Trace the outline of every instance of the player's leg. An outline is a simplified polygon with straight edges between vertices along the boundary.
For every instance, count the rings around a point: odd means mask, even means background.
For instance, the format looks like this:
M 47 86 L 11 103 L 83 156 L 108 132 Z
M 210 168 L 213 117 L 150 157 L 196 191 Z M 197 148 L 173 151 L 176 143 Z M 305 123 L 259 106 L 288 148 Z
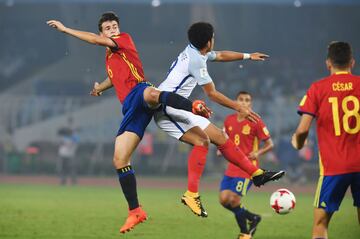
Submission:
M 72 185 L 76 185 L 77 183 L 77 162 L 75 158 L 76 157 L 71 157 L 70 160 L 70 171 L 71 181 Z
M 60 183 L 62 185 L 66 185 L 67 177 L 68 160 L 68 158 L 66 157 L 61 156 L 59 157 L 60 161 L 59 167 Z
M 353 173 L 351 176 L 351 191 L 353 199 L 353 205 L 357 208 L 358 222 L 360 226 L 360 173 Z
M 243 212 L 243 210 L 240 205 L 241 199 L 242 198 L 235 193 L 229 190 L 222 190 L 220 193 L 219 198 L 220 204 L 226 209 L 230 211 L 234 214 L 236 221 L 240 229 L 240 233 L 243 234 L 250 235 L 249 230 L 247 226 L 247 220 L 245 215 Z
M 146 84 L 138 84 L 129 94 L 125 99 L 122 110 L 124 116 L 119 129 L 115 143 L 115 148 L 113 162 L 118 174 L 120 184 L 125 197 L 129 206 L 129 213 L 125 223 L 120 230 L 121 233 L 125 233 L 141 222 L 146 221 L 147 216 L 144 210 L 139 205 L 137 194 L 137 188 L 135 175 L 130 163 L 131 156 L 142 138 L 146 128 L 153 116 L 153 111 L 144 104 L 143 95 L 144 90 L 148 87 Z
M 191 113 L 165 106 L 162 111 L 156 112 L 154 116 L 155 121 L 158 127 L 171 136 L 177 139 L 190 144 L 194 146 L 190 153 L 188 161 L 188 189 L 182 197 L 181 201 L 191 209 L 196 215 L 203 216 L 208 216 L 201 203 L 198 191 L 199 183 L 206 161 L 206 156 L 208 151 L 209 139 L 202 129 L 207 127 L 207 125 L 211 123 L 205 118 Z
M 134 172 L 130 164 L 131 155 L 135 150 L 140 141 L 140 138 L 136 133 L 126 131 L 120 135 L 116 137 L 113 162 L 118 174 L 120 184 L 124 195 L 127 201 L 129 210 L 129 214 L 125 224 L 121 227 L 120 232 L 124 233 L 131 230 L 135 226 L 142 221 L 146 220 L 147 216 L 140 206 L 138 200 L 137 193 L 136 180 Z
M 338 210 L 344 197 L 348 187 L 351 185 L 352 175 L 350 174 L 341 174 L 343 175 L 325 176 L 320 176 L 319 179 L 314 202 L 314 217 L 312 239 L 328 239 L 328 229 L 329 223 L 334 212 Z
M 257 226 L 261 219 L 260 215 L 252 214 L 241 205 L 241 197 L 245 196 L 247 192 L 251 186 L 251 180 L 244 178 L 239 178 L 224 176 L 221 183 L 220 190 L 219 200 L 222 206 L 233 213 L 240 229 L 240 233 L 239 238 L 243 239 L 247 238 L 251 238 L 254 234 Z M 249 221 L 249 229 L 247 224 Z
M 208 215 L 205 209 L 204 209 L 200 200 L 199 189 L 200 179 L 202 175 L 206 162 L 206 157 L 208 152 L 208 148 L 210 141 L 208 137 L 205 133 L 201 128 L 196 126 L 185 132 L 183 136 L 179 137 L 181 141 L 191 144 L 193 147 L 189 155 L 188 162 L 188 188 L 182 197 L 182 202 L 186 205 L 197 215 L 203 217 L 207 217 Z
M 195 114 L 203 116 L 207 118 L 211 115 L 207 107 L 202 107 L 205 106 L 205 102 L 195 101 L 193 102 L 188 99 L 177 94 L 172 92 L 162 91 L 159 90 L 154 87 L 147 87 L 144 91 L 143 97 L 145 102 L 152 108 L 156 108 L 161 104 L 186 111 L 195 113 Z M 199 107 L 198 102 L 203 105 Z
M 224 132 L 213 124 L 211 124 L 206 128 L 204 130 L 209 137 L 212 143 L 216 145 L 222 154 L 227 160 L 236 165 L 252 176 L 253 181 L 256 186 L 260 186 L 264 184 L 269 181 L 279 180 L 285 173 L 284 171 L 274 172 L 263 171 L 251 163 L 251 162 L 247 157 L 227 136 L 225 132 Z
M 329 223 L 333 214 L 334 213 L 327 213 L 324 209 L 320 208 L 314 208 L 314 220 L 313 225 L 312 238 L 315 239 L 327 239 L 328 237 L 328 229 Z

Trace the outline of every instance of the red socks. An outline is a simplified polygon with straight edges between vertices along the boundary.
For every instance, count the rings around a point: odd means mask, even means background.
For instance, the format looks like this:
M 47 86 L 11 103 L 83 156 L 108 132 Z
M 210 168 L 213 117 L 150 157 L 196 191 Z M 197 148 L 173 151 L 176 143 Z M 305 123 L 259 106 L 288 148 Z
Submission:
M 235 145 L 229 138 L 224 145 L 218 146 L 218 148 L 224 157 L 230 162 L 236 165 L 246 172 L 251 176 L 258 169 L 244 154 L 240 149 L 240 148 Z
M 208 152 L 208 148 L 203 146 L 194 146 L 191 152 L 190 153 L 188 160 L 188 191 L 195 193 L 198 192 L 198 189 L 200 181 L 206 162 L 206 157 Z

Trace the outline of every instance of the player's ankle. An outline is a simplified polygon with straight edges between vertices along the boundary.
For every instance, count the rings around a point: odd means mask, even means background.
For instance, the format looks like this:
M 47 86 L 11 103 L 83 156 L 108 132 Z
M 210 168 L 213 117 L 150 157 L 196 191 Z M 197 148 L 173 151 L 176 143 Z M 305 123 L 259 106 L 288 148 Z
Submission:
M 192 192 L 188 190 L 187 190 L 184 195 L 192 197 L 198 197 L 199 196 L 199 192 Z
M 257 169 L 251 176 L 253 177 L 258 176 L 264 173 L 264 170 L 260 169 Z

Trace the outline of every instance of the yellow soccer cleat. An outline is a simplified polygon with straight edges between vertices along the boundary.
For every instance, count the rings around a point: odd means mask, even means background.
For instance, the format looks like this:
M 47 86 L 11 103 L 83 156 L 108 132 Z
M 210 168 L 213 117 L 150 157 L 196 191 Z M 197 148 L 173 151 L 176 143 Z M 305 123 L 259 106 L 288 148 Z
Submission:
M 251 239 L 252 238 L 251 235 L 247 234 L 241 233 L 238 238 L 239 239 Z
M 182 196 L 181 201 L 182 203 L 190 208 L 193 213 L 199 216 L 203 217 L 207 217 L 208 215 L 204 208 L 203 207 L 201 202 L 200 197 L 198 193 L 192 193 L 188 191 Z

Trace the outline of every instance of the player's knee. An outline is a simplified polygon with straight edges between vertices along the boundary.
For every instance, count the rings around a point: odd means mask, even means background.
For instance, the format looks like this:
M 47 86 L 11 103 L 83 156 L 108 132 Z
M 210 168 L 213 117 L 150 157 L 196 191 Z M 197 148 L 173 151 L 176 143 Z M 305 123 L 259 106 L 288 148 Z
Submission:
M 233 208 L 234 207 L 242 205 L 241 204 L 241 202 L 240 197 L 236 196 L 233 196 L 230 201 L 230 202 Z
M 228 138 L 227 134 L 223 131 L 219 129 L 213 137 L 212 135 L 212 141 L 217 145 L 221 145 L 225 144 L 228 139 Z
M 129 157 L 127 157 L 123 155 L 114 155 L 113 160 L 113 164 L 115 168 L 121 168 L 125 167 L 129 165 L 130 161 Z
M 322 227 L 327 228 L 328 224 L 328 220 L 324 217 L 315 217 L 314 220 L 314 226 L 318 227 Z
M 229 195 L 221 194 L 219 196 L 219 202 L 223 207 L 228 208 L 230 206 L 231 202 L 231 197 Z
M 147 87 L 144 92 L 144 98 L 145 102 L 146 102 L 150 104 L 158 104 L 159 100 L 160 91 L 152 87 Z

